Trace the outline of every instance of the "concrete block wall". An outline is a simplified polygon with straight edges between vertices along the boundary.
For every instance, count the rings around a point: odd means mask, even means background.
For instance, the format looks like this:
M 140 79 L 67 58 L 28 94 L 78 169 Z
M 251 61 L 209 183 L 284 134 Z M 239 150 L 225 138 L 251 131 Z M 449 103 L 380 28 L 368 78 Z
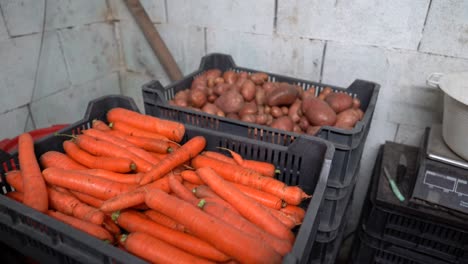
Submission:
M 0 139 L 13 137 L 22 132 L 44 127 L 59 123 L 71 123 L 83 117 L 87 105 L 90 100 L 103 95 L 120 93 L 120 60 L 119 45 L 116 39 L 114 23 L 110 15 L 110 6 L 107 0 L 83 0 L 77 1 L 55 0 L 0 0 L 0 121 L 2 125 L 0 131 Z
M 374 81 L 382 85 L 372 124 L 363 155 L 357 190 L 368 188 L 371 172 L 379 145 L 389 140 L 418 146 L 425 127 L 435 122 L 442 122 L 442 91 L 427 86 L 425 80 L 431 72 L 468 71 L 468 2 L 463 0 L 398 0 L 394 1 L 376 0 L 260 0 L 255 2 L 244 0 L 233 1 L 229 0 L 144 0 L 143 3 L 185 74 L 197 69 L 201 57 L 207 53 L 220 52 L 231 54 L 238 65 L 346 87 L 356 78 Z M 138 97 L 140 93 L 134 86 L 154 78 L 160 79 L 165 85 L 170 82 L 126 10 L 121 8 L 120 21 L 122 42 L 127 70 L 124 77 L 123 90 Z M 365 192 L 356 191 L 351 229 L 356 226 Z M 114 0 L 116 6 L 122 6 L 122 0 Z

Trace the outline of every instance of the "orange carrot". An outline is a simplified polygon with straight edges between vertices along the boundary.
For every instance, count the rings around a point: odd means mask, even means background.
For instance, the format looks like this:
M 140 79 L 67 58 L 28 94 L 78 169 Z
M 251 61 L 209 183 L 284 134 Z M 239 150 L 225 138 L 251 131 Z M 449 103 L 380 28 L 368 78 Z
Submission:
M 172 150 L 168 140 L 158 139 L 149 138 L 143 137 L 133 136 L 121 133 L 108 133 L 114 136 L 127 141 L 131 143 L 148 151 L 153 152 L 164 154 L 166 153 L 170 153 Z
M 201 179 L 218 195 L 229 203 L 243 216 L 266 231 L 279 238 L 294 241 L 294 236 L 291 231 L 287 228 L 267 211 L 264 207 L 253 199 L 247 196 L 230 183 L 226 181 L 212 169 L 207 167 L 197 169 L 197 172 Z
M 23 178 L 21 174 L 21 171 L 17 170 L 13 170 L 6 173 L 6 179 L 7 183 L 17 191 L 20 192 L 24 192 L 23 185 Z
M 254 171 L 244 168 L 202 155 L 199 155 L 192 159 L 192 166 L 196 168 L 207 167 L 211 168 L 219 175 L 228 181 L 241 184 L 270 193 L 280 198 L 289 204 L 296 205 L 300 204 L 303 199 L 306 199 L 312 197 L 304 193 L 298 186 L 288 186 L 280 181 L 270 177 L 265 177 Z
M 243 159 L 241 155 L 229 149 L 225 148 L 219 148 L 224 150 L 229 151 L 235 164 L 237 164 L 245 168 L 250 169 L 268 177 L 274 177 L 276 172 L 275 170 L 275 166 L 271 163 L 253 160 L 249 160 Z M 213 154 L 209 154 L 223 161 L 228 162 L 227 159 L 226 158 L 222 158 Z
M 111 122 L 124 122 L 134 127 L 144 130 L 152 132 L 163 135 L 174 141 L 179 142 L 181 141 L 185 133 L 185 128 L 183 124 L 173 121 L 165 120 L 150 116 L 141 114 L 133 111 L 122 108 L 112 108 L 107 114 L 107 119 Z
M 205 138 L 201 136 L 195 136 L 179 148 L 171 153 L 166 157 L 159 162 L 156 166 L 144 176 L 140 182 L 141 186 L 142 185 L 146 184 L 158 179 L 180 165 L 181 165 L 197 155 L 203 150 L 206 144 Z
M 279 210 L 282 212 L 288 215 L 289 215 L 295 219 L 296 223 L 301 223 L 303 220 L 305 216 L 305 210 L 298 206 L 288 205 L 287 206 Z
M 157 223 L 163 226 L 167 227 L 171 229 L 177 230 L 181 232 L 186 232 L 185 228 L 182 224 L 178 223 L 172 219 L 165 215 L 159 212 L 150 209 L 150 210 L 145 211 L 144 213 L 148 218 Z
M 9 192 L 6 194 L 5 195 L 10 198 L 18 202 L 22 203 L 24 198 L 24 194 L 22 192 L 14 191 L 13 192 Z
M 151 132 L 145 131 L 122 122 L 114 122 L 109 125 L 112 129 L 111 134 L 120 134 L 133 136 L 142 137 L 161 140 L 169 140 L 169 138 L 163 135 Z
M 126 174 L 118 173 L 106 170 L 98 169 L 86 169 L 88 170 L 76 171 L 83 173 L 99 177 L 118 182 L 125 183 L 133 184 L 138 183 L 143 175 L 142 173 L 128 174 Z
M 104 218 L 104 214 L 97 209 L 89 206 L 81 202 L 75 197 L 59 191 L 52 187 L 48 188 L 49 202 L 51 208 L 68 215 L 70 215 L 82 220 L 88 221 L 97 225 L 102 225 Z
M 146 204 L 151 208 L 157 211 L 163 212 L 168 216 L 188 228 L 192 234 L 204 240 L 214 246 L 222 252 L 243 263 L 281 263 L 281 257 L 274 249 L 257 238 L 246 234 L 218 219 L 207 214 L 188 203 L 173 196 L 171 196 L 159 190 L 153 190 L 148 192 L 145 198 Z
M 23 203 L 41 212 L 46 212 L 48 209 L 48 203 L 47 188 L 34 152 L 34 142 L 32 136 L 27 133 L 22 133 L 18 139 L 18 156 L 21 173 L 23 177 L 23 184 L 24 194 Z
M 208 201 L 212 201 L 217 203 L 227 208 L 232 210 L 233 212 L 238 213 L 238 211 L 230 204 L 224 200 L 218 195 L 209 187 L 206 185 L 201 185 L 194 188 L 193 187 L 192 191 L 195 195 L 198 198 L 202 198 Z
M 118 225 L 116 225 L 110 215 L 105 215 L 104 222 L 103 220 L 102 226 L 113 235 L 116 236 L 121 234 L 121 231 Z
M 78 199 L 82 202 L 87 204 L 96 208 L 99 208 L 104 202 L 104 201 L 89 195 L 82 193 L 76 191 L 70 190 L 70 194 L 71 193 Z
M 224 206 L 223 206 L 216 202 L 205 199 L 201 199 L 197 204 L 197 206 L 210 215 L 219 219 L 220 219 L 229 225 L 245 233 L 259 238 L 263 241 L 269 245 L 278 253 L 283 256 L 290 252 L 292 248 L 292 244 L 290 242 L 278 238 L 265 231 L 247 220 L 236 212 L 235 212 Z
M 114 240 L 113 236 L 105 229 L 98 225 L 82 220 L 76 218 L 62 213 L 57 211 L 50 211 L 46 211 L 48 215 L 69 225 L 75 228 L 85 232 L 97 238 L 102 240 L 106 240 L 112 243 Z
M 99 120 L 96 119 L 92 121 L 92 128 L 97 129 L 103 131 L 110 131 L 111 129 L 106 123 L 100 120 Z
M 43 168 L 56 167 L 65 169 L 78 170 L 83 170 L 88 168 L 78 163 L 66 155 L 62 153 L 55 151 L 47 151 L 46 153 L 42 154 L 39 160 Z
M 164 154 L 153 152 L 149 152 L 154 158 L 159 159 L 159 161 L 167 156 L 169 154 Z
M 133 161 L 127 158 L 115 157 L 94 156 L 83 150 L 74 143 L 70 141 L 63 141 L 63 147 L 67 155 L 79 163 L 80 163 L 89 168 L 109 170 L 110 171 L 124 173 L 129 172 L 136 169 L 136 166 Z
M 131 253 L 153 263 L 196 263 L 194 264 L 203 263 L 214 263 L 214 262 L 192 255 L 148 234 L 141 232 L 135 232 L 128 235 L 122 235 L 121 240 L 126 249 Z
M 272 209 L 274 208 L 265 207 L 266 210 L 273 216 L 278 220 L 286 227 L 290 229 L 291 229 L 300 223 L 298 223 L 296 224 L 295 220 L 292 219 L 285 214 L 278 210 Z
M 203 182 L 196 173 L 195 171 L 189 170 L 185 170 L 181 172 L 181 175 L 184 180 L 189 182 L 193 184 L 198 184 L 196 185 L 204 184 Z
M 100 207 L 101 210 L 105 212 L 112 212 L 129 208 L 142 204 L 144 200 L 146 192 L 152 189 L 160 189 L 168 193 L 170 190 L 169 182 L 168 181 L 168 177 L 164 177 L 147 185 L 141 186 L 133 191 L 125 192 L 112 198 L 105 201 Z M 176 177 L 175 180 L 181 180 L 181 177 Z
M 101 178 L 82 173 L 55 168 L 48 168 L 43 171 L 44 178 L 48 183 L 79 192 L 87 194 L 99 199 L 106 200 L 123 193 L 128 192 L 137 188 L 137 186 L 133 184 L 127 184 L 116 182 Z
M 278 210 L 282 208 L 284 204 L 284 203 L 281 199 L 276 196 L 266 192 L 246 186 L 241 184 L 234 183 L 232 184 L 236 187 L 246 195 L 254 199 L 258 202 L 268 207 Z
M 230 258 L 206 242 L 188 234 L 171 229 L 157 223 L 153 221 L 143 214 L 133 211 L 124 211 L 126 212 L 114 213 L 113 218 L 121 227 L 130 232 L 142 232 L 150 235 L 189 253 L 197 256 L 219 262 L 225 261 Z
M 244 161 L 244 160 L 241 155 L 234 151 L 227 148 L 223 148 L 219 147 L 219 149 L 225 150 L 229 152 L 232 157 L 232 158 L 236 164 L 240 165 L 241 167 L 242 165 Z
M 82 149 L 93 155 L 97 156 L 118 157 L 123 158 L 127 158 L 131 160 L 136 164 L 138 172 L 144 172 L 148 171 L 153 167 L 150 163 L 143 159 L 129 152 L 124 148 L 117 146 L 114 144 L 105 141 L 99 140 L 89 136 L 81 134 L 77 136 L 75 140 L 77 145 Z
M 193 192 L 193 189 L 199 186 L 198 184 L 193 184 L 187 181 L 184 181 L 182 182 L 185 187 L 189 190 Z
M 178 197 L 181 199 L 186 201 L 190 203 L 197 201 L 197 199 L 192 192 L 188 190 L 185 186 L 181 185 L 183 184 L 175 178 L 174 175 L 168 175 L 167 177 L 171 191 Z
M 232 164 L 237 164 L 233 159 L 228 157 L 225 155 L 218 152 L 210 151 L 204 151 L 202 154 L 208 157 L 216 159 Z

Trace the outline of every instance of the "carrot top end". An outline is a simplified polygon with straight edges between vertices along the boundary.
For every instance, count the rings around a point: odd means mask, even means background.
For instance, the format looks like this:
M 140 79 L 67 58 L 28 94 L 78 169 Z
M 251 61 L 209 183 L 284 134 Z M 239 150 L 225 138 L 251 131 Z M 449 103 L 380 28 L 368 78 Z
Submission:
M 113 221 L 117 223 L 117 221 L 120 215 L 120 211 L 115 211 L 117 212 L 112 213 L 111 218 Z
M 203 209 L 204 205 L 205 207 L 206 201 L 205 199 L 201 199 L 197 205 L 197 207 L 202 208 Z

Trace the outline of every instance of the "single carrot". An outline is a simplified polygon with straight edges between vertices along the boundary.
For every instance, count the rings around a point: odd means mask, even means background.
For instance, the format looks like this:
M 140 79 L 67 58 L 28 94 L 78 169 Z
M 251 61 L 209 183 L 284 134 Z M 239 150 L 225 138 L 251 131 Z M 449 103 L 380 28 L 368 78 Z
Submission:
M 104 214 L 96 208 L 93 208 L 79 201 L 76 197 L 57 190 L 53 187 L 49 187 L 48 190 L 49 199 L 49 203 L 51 208 L 68 215 L 70 215 L 82 220 L 88 221 L 97 225 L 101 225 L 104 220 Z
M 277 236 L 278 238 L 285 239 L 289 241 L 294 241 L 294 236 L 291 231 L 287 228 L 267 211 L 263 206 L 253 199 L 247 196 L 234 186 L 220 176 L 212 169 L 207 167 L 197 169 L 197 173 L 204 182 L 218 195 L 229 203 L 243 216 L 247 219 L 273 235 Z
M 298 206 L 288 205 L 287 206 L 279 210 L 282 212 L 293 217 L 297 223 L 302 223 L 303 220 L 305 216 L 305 210 Z
M 246 186 L 241 184 L 234 183 L 232 184 L 236 187 L 246 195 L 254 199 L 258 202 L 268 207 L 278 210 L 282 208 L 285 204 L 281 199 L 276 196 L 266 192 Z
M 159 212 L 150 209 L 150 210 L 145 211 L 144 213 L 148 218 L 157 223 L 163 226 L 182 232 L 186 232 L 185 228 L 182 224 L 178 223 L 172 219 L 165 215 Z
M 48 203 L 47 188 L 34 152 L 34 142 L 32 136 L 27 133 L 22 133 L 18 139 L 18 156 L 21 173 L 23 177 L 23 184 L 24 194 L 23 203 L 41 212 L 46 212 L 48 209 Z
M 108 133 L 123 140 L 125 140 L 131 143 L 148 151 L 153 152 L 159 153 L 163 154 L 172 152 L 172 149 L 170 145 L 168 140 L 162 139 L 156 139 L 143 137 L 133 136 L 121 133 Z
M 209 187 L 206 185 L 201 185 L 194 188 L 193 187 L 192 191 L 197 198 L 202 198 L 206 200 L 210 200 L 226 207 L 236 213 L 238 213 L 238 211 L 229 203 L 224 200 Z
M 242 232 L 220 220 L 207 214 L 188 203 L 173 196 L 167 194 L 159 190 L 153 190 L 148 192 L 145 198 L 146 204 L 151 208 L 157 211 L 163 212 L 169 217 L 182 224 L 193 234 L 209 243 L 222 252 L 243 263 L 281 263 L 281 257 L 275 250 L 268 245 L 264 243 L 258 238 L 254 237 Z
M 43 168 L 56 167 L 64 169 L 79 170 L 83 170 L 88 168 L 78 163 L 66 155 L 60 152 L 54 151 L 47 151 L 47 152 L 41 155 L 39 159 L 41 164 Z
M 277 172 L 274 165 L 270 163 L 260 161 L 244 159 L 237 153 L 229 149 L 223 148 L 219 148 L 229 151 L 233 158 L 230 158 L 220 153 L 211 151 L 207 151 L 203 152 L 203 155 L 223 161 L 232 164 L 236 164 L 241 166 L 245 168 L 253 170 L 265 176 L 270 177 L 274 177 Z
M 6 194 L 5 195 L 10 198 L 18 202 L 23 203 L 24 195 L 22 192 L 14 191 L 13 192 L 9 192 Z
M 178 197 L 181 199 L 186 201 L 190 203 L 194 202 L 198 200 L 192 192 L 187 189 L 184 185 L 173 176 L 175 175 L 168 175 L 167 177 L 171 191 Z
M 114 223 L 113 219 L 109 215 L 105 215 L 104 222 L 103 220 L 102 226 L 113 235 L 116 236 L 120 235 L 121 233 L 120 227 Z
M 232 164 L 238 164 L 231 158 L 230 158 L 223 154 L 218 152 L 210 151 L 204 151 L 202 154 L 208 157 L 216 159 Z
M 50 210 L 46 212 L 48 215 L 69 225 L 73 227 L 89 234 L 101 240 L 106 240 L 112 243 L 114 240 L 113 236 L 105 229 L 98 225 L 67 215 L 57 211 L 52 211 Z
M 292 219 L 285 214 L 278 210 L 272 209 L 274 208 L 265 207 L 266 210 L 273 216 L 278 220 L 286 227 L 289 229 L 291 229 L 297 225 L 300 223 L 296 223 L 295 220 Z
M 155 158 L 160 160 L 166 157 L 168 154 L 163 154 L 154 152 L 150 152 L 151 155 Z
M 171 153 L 157 164 L 154 167 L 151 171 L 147 172 L 140 182 L 141 186 L 142 185 L 146 184 L 158 179 L 180 165 L 181 165 L 197 155 L 203 150 L 206 145 L 206 141 L 204 137 L 200 136 L 195 136 L 179 148 Z
M 131 253 L 136 255 L 152 263 L 200 263 L 214 263 L 214 262 L 192 255 L 146 233 L 140 232 L 134 232 L 127 235 L 122 235 L 121 240 L 126 249 Z
M 112 212 L 129 208 L 142 204 L 144 201 L 146 192 L 152 189 L 159 189 L 164 191 L 168 193 L 170 189 L 168 177 L 164 177 L 147 185 L 141 186 L 133 191 L 125 192 L 112 198 L 105 201 L 100 207 L 101 210 L 105 212 Z M 175 177 L 175 180 L 180 180 L 181 182 L 181 177 Z
M 140 137 L 163 140 L 169 140 L 169 138 L 163 135 L 139 129 L 128 124 L 123 122 L 114 122 L 109 125 L 112 129 L 111 134 L 121 134 Z
M 228 261 L 229 257 L 206 242 L 188 234 L 171 229 L 157 223 L 153 221 L 143 214 L 132 210 L 113 214 L 113 218 L 121 227 L 130 232 L 141 232 L 146 233 L 191 254 L 218 262 Z
M 118 157 L 123 158 L 127 158 L 131 160 L 136 164 L 138 172 L 144 172 L 148 171 L 153 167 L 150 163 L 143 159 L 129 152 L 124 148 L 117 146 L 114 144 L 105 141 L 99 140 L 89 136 L 81 134 L 81 135 L 76 136 L 75 141 L 78 146 L 82 149 L 93 155 L 97 156 Z
M 125 183 L 134 184 L 139 182 L 143 174 L 142 173 L 126 174 L 118 173 L 106 170 L 100 169 L 86 169 L 88 170 L 76 171 L 83 173 L 99 177 L 118 182 Z
M 70 141 L 63 141 L 63 147 L 67 155 L 79 163 L 89 168 L 97 169 L 101 169 L 110 171 L 124 173 L 129 172 L 136 169 L 136 166 L 131 159 L 118 157 L 94 156 L 83 150 L 74 143 Z
M 78 199 L 82 202 L 87 204 L 96 208 L 99 208 L 104 202 L 103 200 L 99 199 L 87 194 L 81 193 L 76 191 L 70 190 L 70 194 L 71 193 Z
M 92 121 L 92 128 L 97 129 L 103 131 L 110 131 L 111 129 L 106 123 L 100 120 L 99 120 L 96 119 Z
M 185 133 L 185 128 L 183 124 L 177 122 L 166 120 L 161 119 L 147 115 L 145 115 L 129 110 L 122 108 L 112 108 L 107 114 L 107 119 L 110 122 L 123 122 L 140 129 L 152 132 L 163 135 L 174 141 L 179 142 L 181 141 Z
M 99 199 L 106 200 L 123 193 L 128 192 L 137 188 L 137 186 L 133 184 L 126 184 L 105 179 L 82 173 L 74 171 L 69 171 L 56 168 L 48 168 L 43 171 L 44 178 L 48 183 L 79 192 L 87 194 Z
M 235 212 L 224 206 L 216 202 L 205 199 L 201 199 L 197 204 L 197 206 L 210 215 L 219 219 L 220 219 L 229 225 L 245 233 L 259 238 L 263 241 L 269 245 L 278 253 L 282 256 L 286 255 L 288 253 L 292 250 L 292 244 L 288 241 L 278 238 L 265 231 L 247 220 L 236 212 Z
M 284 183 L 273 178 L 263 176 L 257 172 L 244 168 L 202 155 L 199 155 L 192 159 L 192 166 L 196 168 L 207 167 L 211 168 L 219 175 L 228 181 L 241 184 L 270 193 L 280 198 L 289 204 L 295 205 L 299 205 L 302 200 L 312 197 L 304 193 L 298 186 L 288 186 Z
M 196 173 L 195 171 L 191 170 L 185 170 L 181 172 L 181 175 L 184 180 L 189 182 L 193 184 L 198 184 L 196 185 L 204 184 L 203 182 Z
M 199 186 L 198 184 L 193 184 L 187 181 L 184 181 L 182 182 L 185 187 L 189 190 L 193 192 L 193 189 Z
M 226 148 L 218 147 L 220 149 L 228 151 L 232 157 L 232 158 L 236 164 L 240 165 L 241 167 L 242 165 L 244 161 L 244 160 L 241 155 L 234 151 L 230 149 Z
M 21 174 L 21 171 L 17 170 L 13 170 L 6 173 L 6 179 L 7 183 L 17 191 L 20 192 L 24 192 L 23 183 L 23 178 Z

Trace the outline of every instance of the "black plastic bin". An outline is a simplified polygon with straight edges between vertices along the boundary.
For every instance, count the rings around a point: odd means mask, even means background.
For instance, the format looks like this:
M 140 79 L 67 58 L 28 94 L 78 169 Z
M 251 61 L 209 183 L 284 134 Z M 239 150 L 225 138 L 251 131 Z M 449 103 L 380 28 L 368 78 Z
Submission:
M 284 258 L 284 263 L 304 263 L 312 248 L 317 233 L 319 209 L 323 201 L 326 184 L 334 149 L 333 145 L 321 139 L 309 140 L 299 138 L 292 144 L 287 147 L 240 137 L 187 125 L 186 132 L 183 142 L 194 136 L 200 135 L 205 137 L 207 141 L 207 149 L 216 151 L 218 147 L 226 147 L 236 150 L 247 158 L 257 159 L 272 162 L 279 168 L 282 173 L 279 177 L 282 181 L 291 185 L 299 185 L 306 192 L 313 195 L 312 199 L 304 202 L 301 206 L 306 209 L 306 215 L 302 224 L 296 232 L 296 239 L 292 252 Z M 142 260 L 115 247 L 109 245 L 97 239 L 8 198 L 4 195 L 0 195 L 0 240 L 26 255 L 32 256 L 41 263 L 143 263 Z M 132 99 L 121 96 L 106 96 L 90 102 L 84 119 L 60 131 L 61 134 L 75 134 L 91 126 L 91 121 L 95 119 L 106 120 L 105 116 L 108 110 L 117 107 L 121 107 L 138 110 Z M 50 136 L 35 143 L 35 149 L 37 157 L 49 150 L 63 151 L 62 142 L 67 138 Z M 13 154 L 10 159 L 1 160 L 2 194 L 12 191 L 5 180 L 5 172 L 18 167 L 17 155 Z
M 458 218 L 443 211 L 425 208 L 407 201 L 400 203 L 391 192 L 388 182 L 382 174 L 382 164 L 384 163 L 391 167 L 398 162 L 398 153 L 405 153 L 408 160 L 408 177 L 400 184 L 406 192 L 402 193 L 407 197 L 412 183 L 417 173 L 418 148 L 387 142 L 381 150 L 381 155 L 377 160 L 371 185 L 361 217 L 361 227 L 367 234 L 389 243 L 395 244 L 401 247 L 452 263 L 468 263 L 468 227 L 464 219 Z
M 298 134 L 268 127 L 212 115 L 186 108 L 168 105 L 168 100 L 172 99 L 178 91 L 189 88 L 194 78 L 209 69 L 216 68 L 222 71 L 231 70 L 251 73 L 260 71 L 237 66 L 230 55 L 220 54 L 210 54 L 202 58 L 199 69 L 180 80 L 164 88 L 159 81 L 153 81 L 143 86 L 143 96 L 146 113 L 166 119 L 174 120 L 184 123 L 220 131 L 228 131 L 232 134 L 288 146 Z M 375 83 L 362 80 L 356 80 L 349 87 L 345 88 L 288 77 L 268 72 L 269 81 L 284 82 L 296 84 L 306 90 L 312 87 L 316 88 L 317 93 L 326 87 L 330 87 L 336 91 L 345 92 L 361 100 L 361 108 L 365 113 L 362 121 L 358 122 L 352 130 L 345 130 L 327 126 L 322 127 L 317 136 L 334 143 L 336 151 L 330 174 L 328 185 L 335 189 L 327 191 L 329 197 L 339 195 L 339 189 L 347 187 L 351 184 L 352 178 L 360 160 L 364 143 L 368 133 L 375 108 L 380 86 Z M 311 138 L 312 136 L 305 136 Z

